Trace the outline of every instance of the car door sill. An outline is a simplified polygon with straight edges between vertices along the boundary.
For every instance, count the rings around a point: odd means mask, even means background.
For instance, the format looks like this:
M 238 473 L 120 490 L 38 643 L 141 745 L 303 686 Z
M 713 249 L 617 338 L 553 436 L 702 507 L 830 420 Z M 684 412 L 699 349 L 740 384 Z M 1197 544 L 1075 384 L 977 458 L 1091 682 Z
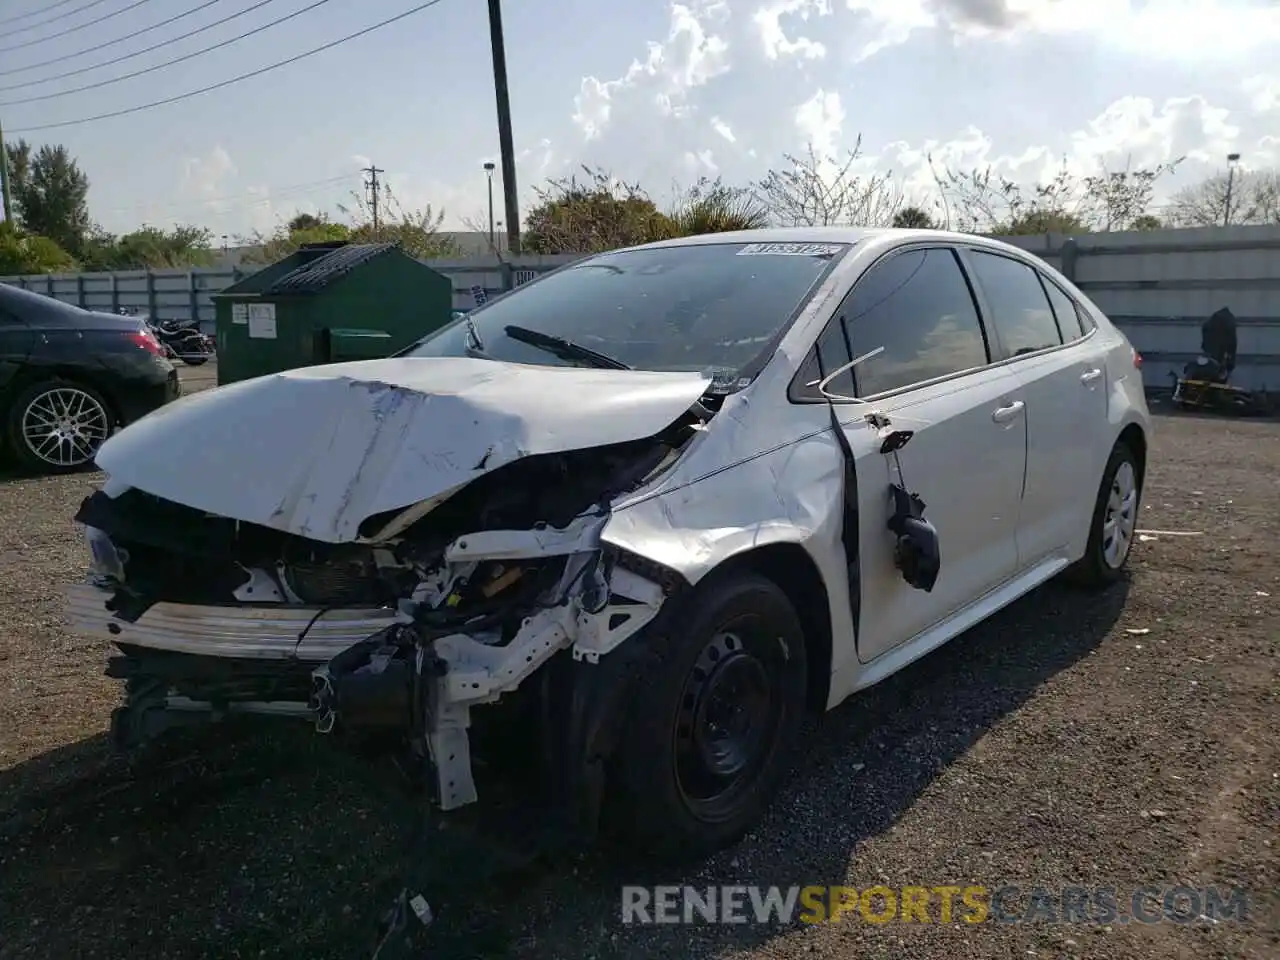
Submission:
M 1065 557 L 1059 555 L 1047 557 L 949 617 L 928 628 L 910 640 L 891 649 L 867 664 L 851 693 L 867 688 L 879 682 L 984 620 L 1065 569 L 1070 563 Z

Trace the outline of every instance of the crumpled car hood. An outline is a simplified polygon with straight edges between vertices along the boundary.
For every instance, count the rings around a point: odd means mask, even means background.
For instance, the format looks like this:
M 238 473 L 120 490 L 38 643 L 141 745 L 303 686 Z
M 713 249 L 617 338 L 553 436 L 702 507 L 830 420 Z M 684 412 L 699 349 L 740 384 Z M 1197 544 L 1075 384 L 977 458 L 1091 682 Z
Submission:
M 525 457 L 635 440 L 656 434 L 681 417 L 705 392 L 710 382 L 700 374 L 605 370 L 513 364 L 476 358 L 411 358 L 405 357 L 301 368 L 197 393 L 163 407 L 115 435 L 100 448 L 95 462 L 110 475 L 111 488 L 127 486 L 200 510 L 328 542 L 353 541 L 364 518 L 446 494 L 488 472 Z

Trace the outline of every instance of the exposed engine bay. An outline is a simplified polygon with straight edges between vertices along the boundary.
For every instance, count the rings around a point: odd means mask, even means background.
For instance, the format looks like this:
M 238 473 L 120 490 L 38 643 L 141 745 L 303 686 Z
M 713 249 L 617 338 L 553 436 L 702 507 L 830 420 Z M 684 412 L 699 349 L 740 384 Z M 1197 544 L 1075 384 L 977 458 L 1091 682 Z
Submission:
M 475 801 L 468 733 L 471 706 L 499 700 L 563 650 L 567 659 L 591 665 L 650 622 L 679 583 L 653 564 L 602 544 L 600 533 L 610 517 L 610 503 L 659 476 L 713 412 L 701 403 L 660 434 L 647 439 L 519 459 L 427 503 L 366 518 L 356 542 L 328 543 L 201 511 L 134 489 L 94 492 L 74 518 L 85 527 L 94 558 L 92 582 L 74 589 L 69 613 L 82 633 L 107 636 L 118 649 L 107 674 L 126 681 L 126 701 L 113 718 L 113 732 L 123 747 L 144 743 L 169 727 L 243 712 L 308 717 L 320 732 L 371 731 L 398 736 L 434 773 L 435 799 L 444 811 Z

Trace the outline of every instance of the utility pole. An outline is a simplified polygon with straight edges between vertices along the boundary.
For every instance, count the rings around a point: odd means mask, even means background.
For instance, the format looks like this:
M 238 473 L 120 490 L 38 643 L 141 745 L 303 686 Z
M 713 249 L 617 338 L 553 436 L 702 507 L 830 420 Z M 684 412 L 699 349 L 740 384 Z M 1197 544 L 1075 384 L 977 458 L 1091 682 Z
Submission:
M 488 8 L 502 170 L 502 174 L 509 253 L 514 256 L 520 253 L 520 220 L 517 198 L 517 188 L 514 152 L 500 0 L 488 0 Z
M 1228 167 L 1228 177 L 1225 194 L 1224 215 L 1223 226 L 1227 228 L 1230 224 L 1233 183 L 1235 167 L 1240 158 L 1240 153 L 1232 153 L 1227 155 Z
M 493 184 L 493 174 L 496 164 L 486 161 L 483 165 L 487 175 L 488 185 L 488 243 L 491 251 L 496 253 L 495 240 Z
M 380 238 L 379 199 L 380 185 L 378 179 L 378 174 L 386 172 L 372 164 L 367 168 L 363 168 L 362 172 L 367 173 L 369 178 L 365 185 L 369 192 L 373 232 L 375 241 Z
M 0 128 L 0 192 L 3 204 L 3 221 L 12 225 L 12 207 L 7 154 L 2 128 Z

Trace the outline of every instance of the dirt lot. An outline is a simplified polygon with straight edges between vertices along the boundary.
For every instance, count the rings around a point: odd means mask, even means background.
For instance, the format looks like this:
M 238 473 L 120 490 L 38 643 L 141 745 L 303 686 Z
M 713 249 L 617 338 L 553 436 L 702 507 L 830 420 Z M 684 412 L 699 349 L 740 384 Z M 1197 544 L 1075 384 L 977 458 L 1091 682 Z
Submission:
M 1201 537 L 1158 536 L 1137 548 L 1131 581 L 1094 600 L 1053 584 L 833 714 L 815 730 L 796 775 L 763 828 L 742 846 L 685 877 L 617 874 L 590 858 L 493 878 L 463 832 L 441 834 L 453 881 L 437 925 L 432 957 L 861 957 L 953 960 L 960 957 L 1257 958 L 1280 956 L 1280 687 L 1276 653 L 1280 642 L 1280 425 L 1179 417 L 1160 417 L 1143 517 L 1145 529 L 1205 531 Z M 0 638 L 0 957 L 368 957 L 376 918 L 399 886 L 408 803 L 385 765 L 340 756 L 305 728 L 217 741 L 198 757 L 180 750 L 153 772 L 132 774 L 106 752 L 104 730 L 117 690 L 100 675 L 107 650 L 66 635 L 60 617 L 60 587 L 80 572 L 84 553 L 70 518 L 95 477 L 0 482 L 4 633 Z M 1250 922 L 1141 925 L 870 924 L 859 919 L 821 927 L 623 927 L 619 922 L 619 883 L 937 885 L 1239 885 L 1251 891 Z

